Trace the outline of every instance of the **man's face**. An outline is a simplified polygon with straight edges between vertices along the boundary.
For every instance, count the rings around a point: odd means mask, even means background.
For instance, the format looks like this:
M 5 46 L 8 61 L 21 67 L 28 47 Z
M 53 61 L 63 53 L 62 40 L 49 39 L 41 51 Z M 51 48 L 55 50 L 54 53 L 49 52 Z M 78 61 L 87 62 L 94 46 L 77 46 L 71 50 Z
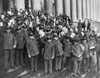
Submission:
M 7 29 L 7 33 L 11 32 L 11 30 L 9 29 Z
M 49 39 L 48 42 L 51 42 L 51 39 Z
M 54 37 L 55 40 L 58 40 L 58 37 Z
M 30 36 L 31 39 L 34 39 L 34 36 Z
M 18 30 L 19 33 L 21 33 L 21 30 Z

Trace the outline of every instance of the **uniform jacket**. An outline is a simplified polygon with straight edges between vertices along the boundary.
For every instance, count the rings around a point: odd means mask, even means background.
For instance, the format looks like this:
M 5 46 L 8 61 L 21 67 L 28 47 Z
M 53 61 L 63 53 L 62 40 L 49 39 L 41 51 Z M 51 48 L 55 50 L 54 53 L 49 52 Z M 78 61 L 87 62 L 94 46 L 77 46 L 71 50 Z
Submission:
M 64 52 L 63 53 L 63 48 L 62 43 L 58 40 L 53 40 L 53 42 L 55 50 L 55 56 L 62 56 Z
M 28 54 L 32 56 L 35 56 L 39 54 L 39 52 L 36 39 L 27 38 L 27 42 L 26 45 Z
M 64 56 L 70 56 L 72 43 L 69 41 L 69 42 L 65 39 L 63 40 L 64 50 Z
M 86 58 L 88 58 L 90 54 L 89 53 L 89 47 L 88 43 L 83 43 L 84 49 L 83 57 Z
M 13 49 L 13 46 L 16 45 L 16 40 L 15 36 L 11 33 L 5 33 L 3 34 L 4 38 L 4 49 Z
M 54 44 L 51 42 L 46 42 L 45 45 L 44 55 L 44 59 L 48 59 L 48 60 L 52 59 L 52 58 L 54 55 Z
M 97 41 L 96 52 L 98 52 L 99 55 L 100 53 L 100 39 Z
M 25 44 L 25 38 L 23 33 L 22 32 L 20 33 L 17 32 L 16 35 L 17 44 L 16 48 L 19 49 L 23 49 Z
M 83 53 L 83 49 L 81 47 L 79 43 L 77 43 L 73 45 L 71 51 L 74 57 L 74 58 L 79 59 L 81 58 Z

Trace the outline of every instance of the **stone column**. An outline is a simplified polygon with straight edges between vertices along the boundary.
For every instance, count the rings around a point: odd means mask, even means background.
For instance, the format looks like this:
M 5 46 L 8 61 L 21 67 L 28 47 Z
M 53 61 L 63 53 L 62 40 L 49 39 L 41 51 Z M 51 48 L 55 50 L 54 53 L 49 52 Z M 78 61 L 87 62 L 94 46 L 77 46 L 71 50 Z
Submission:
M 98 15 L 98 19 L 100 23 L 100 8 L 98 8 L 99 10 Z M 100 7 L 99 2 L 100 4 L 100 0 L 98 0 L 98 7 Z
M 55 13 L 59 14 L 63 14 L 63 0 L 56 0 L 56 10 L 57 12 Z
M 32 4 L 31 6 L 32 0 L 29 0 L 29 8 L 32 8 Z
M 41 9 L 44 10 L 45 9 L 44 6 L 45 8 L 44 1 L 45 0 L 41 0 Z
M 18 10 L 22 9 L 23 11 L 25 8 L 25 0 L 15 0 L 15 3 Z
M 87 11 L 86 4 L 86 0 L 82 0 L 83 5 L 82 3 L 83 13 L 83 19 L 86 19 L 87 17 Z
M 78 4 L 78 20 L 82 20 L 82 0 L 77 0 Z
M 64 0 L 65 8 L 65 14 L 67 14 L 70 18 L 70 0 Z
M 53 7 L 52 9 L 53 5 L 53 1 L 51 0 L 46 0 L 46 2 L 47 12 L 51 14 L 53 13 Z
M 90 0 L 85 0 L 87 1 L 86 3 L 87 5 L 86 4 L 87 8 L 87 18 L 90 19 Z
M 3 11 L 3 5 L 1 4 L 3 4 L 2 0 L 0 0 L 0 13 L 4 12 Z
M 99 17 L 99 7 L 100 9 L 99 5 L 99 2 L 100 1 L 96 0 L 96 21 L 98 21 Z
M 11 8 L 14 8 L 14 0 L 9 0 L 9 10 L 11 10 Z
M 73 21 L 77 21 L 77 17 L 76 4 L 76 0 L 72 0 L 72 17 Z
M 95 0 L 93 0 L 93 10 L 94 16 L 93 17 L 96 22 L 96 12 L 95 7 L 96 9 L 95 5 L 96 7 Z
M 33 6 L 33 10 L 41 10 L 41 0 L 32 0 Z
M 93 7 L 93 0 L 90 0 L 90 6 L 91 10 L 90 13 L 91 11 L 90 19 L 94 20 L 93 19 L 93 14 L 94 16 Z

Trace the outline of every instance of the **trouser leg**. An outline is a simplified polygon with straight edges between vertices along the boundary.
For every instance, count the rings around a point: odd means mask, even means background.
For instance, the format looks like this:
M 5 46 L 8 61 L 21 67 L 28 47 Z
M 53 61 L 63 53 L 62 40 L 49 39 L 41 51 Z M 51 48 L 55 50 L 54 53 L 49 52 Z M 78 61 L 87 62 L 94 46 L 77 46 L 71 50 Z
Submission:
M 66 67 L 66 58 L 68 57 L 64 56 L 63 57 L 63 62 L 62 69 Z
M 81 60 L 79 61 L 78 62 L 78 68 L 77 71 L 78 69 L 78 74 L 80 74 L 81 64 L 82 60 Z
M 58 70 L 58 57 L 56 55 L 55 60 L 55 69 Z
M 20 59 L 19 60 L 20 56 L 19 58 L 20 55 L 19 52 L 20 54 L 19 50 L 16 50 L 15 56 L 16 54 L 16 59 L 15 59 L 18 67 L 20 65 L 20 61 L 19 63 Z
M 34 71 L 34 57 L 33 56 L 30 58 L 31 62 L 30 60 L 31 64 L 30 62 L 31 66 L 30 69 L 31 67 L 31 71 Z
M 14 50 L 10 50 L 10 56 L 11 58 L 10 59 L 11 67 L 14 67 L 14 58 L 15 58 L 14 54 Z
M 67 57 L 67 66 L 68 70 L 70 70 L 71 60 L 71 58 L 69 57 Z
M 34 64 L 35 67 L 35 71 L 37 71 L 37 56 L 34 57 L 35 63 L 34 62 L 35 66 Z
M 24 65 L 23 53 L 25 51 L 21 50 L 20 51 L 20 59 L 21 65 Z
M 78 65 L 78 64 L 77 60 L 74 60 L 74 71 L 73 69 L 74 73 L 77 73 Z
M 8 63 L 9 65 L 9 50 L 5 50 L 4 53 L 4 58 L 5 56 L 4 62 L 5 68 L 8 68 L 9 67 Z
M 49 72 L 51 75 L 52 71 L 52 60 L 49 60 Z
M 58 56 L 58 65 L 59 71 L 61 69 L 62 57 L 61 55 L 59 58 Z
M 45 63 L 45 75 L 48 71 L 48 60 L 45 59 L 44 61 Z

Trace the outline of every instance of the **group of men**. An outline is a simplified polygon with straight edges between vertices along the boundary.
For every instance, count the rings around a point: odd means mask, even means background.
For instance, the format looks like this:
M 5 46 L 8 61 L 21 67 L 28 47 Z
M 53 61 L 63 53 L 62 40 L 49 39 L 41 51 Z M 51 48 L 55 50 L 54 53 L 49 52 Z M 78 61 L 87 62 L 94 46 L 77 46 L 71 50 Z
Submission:
M 96 52 L 96 48 L 99 37 L 97 35 L 94 30 L 91 29 L 91 25 L 89 21 L 87 24 L 84 20 L 84 22 L 79 21 L 79 22 L 76 27 L 73 24 L 73 20 L 66 15 L 65 14 L 61 14 L 57 16 L 53 16 L 47 12 L 43 11 L 33 11 L 31 8 L 27 10 L 24 10 L 20 9 L 20 11 L 16 11 L 18 10 L 12 8 L 11 11 L 6 11 L 8 12 L 1 13 L 0 18 L 0 30 L 4 38 L 3 40 L 4 50 L 4 64 L 6 69 L 10 68 L 9 67 L 13 68 L 16 66 L 15 65 L 19 67 L 20 65 L 25 66 L 24 59 L 25 61 L 24 54 L 26 50 L 28 57 L 30 61 L 30 70 L 33 71 L 37 71 L 37 65 L 38 61 L 39 61 L 37 57 L 39 56 L 40 60 L 43 60 L 44 64 L 44 72 L 47 73 L 52 73 L 52 66 L 55 65 L 55 70 L 58 71 L 62 70 L 66 67 L 69 70 L 71 70 L 73 66 L 73 75 L 80 75 L 81 65 L 83 61 L 84 71 L 86 71 L 92 68 L 92 66 L 91 65 L 93 60 L 92 57 Z M 53 63 L 54 60 L 54 65 Z

